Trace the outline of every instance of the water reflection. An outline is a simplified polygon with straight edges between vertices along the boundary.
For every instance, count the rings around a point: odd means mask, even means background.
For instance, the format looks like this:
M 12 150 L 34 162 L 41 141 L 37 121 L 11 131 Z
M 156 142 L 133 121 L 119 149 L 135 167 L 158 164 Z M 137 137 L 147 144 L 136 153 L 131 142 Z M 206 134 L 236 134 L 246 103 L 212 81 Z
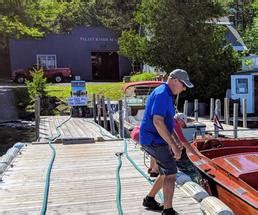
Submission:
M 31 142 L 35 140 L 35 135 L 34 128 L 16 128 L 12 127 L 0 126 L 0 156 L 1 156 L 11 147 L 17 142 Z

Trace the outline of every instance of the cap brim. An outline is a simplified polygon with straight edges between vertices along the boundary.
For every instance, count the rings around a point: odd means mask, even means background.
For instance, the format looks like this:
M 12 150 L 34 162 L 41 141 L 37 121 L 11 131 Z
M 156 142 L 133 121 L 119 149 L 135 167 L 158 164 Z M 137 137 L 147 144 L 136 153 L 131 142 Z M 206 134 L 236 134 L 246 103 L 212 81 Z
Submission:
M 194 86 L 190 81 L 186 80 L 179 80 L 182 81 L 185 85 L 185 86 L 189 88 L 193 88 Z

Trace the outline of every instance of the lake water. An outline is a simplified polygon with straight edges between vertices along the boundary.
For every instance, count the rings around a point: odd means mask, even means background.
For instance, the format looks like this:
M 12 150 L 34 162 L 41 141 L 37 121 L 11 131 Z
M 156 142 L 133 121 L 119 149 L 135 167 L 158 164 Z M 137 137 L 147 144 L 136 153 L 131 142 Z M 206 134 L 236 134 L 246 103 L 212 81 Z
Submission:
M 35 140 L 35 133 L 34 128 L 16 128 L 0 126 L 0 156 L 1 156 L 10 148 L 17 142 L 31 142 Z

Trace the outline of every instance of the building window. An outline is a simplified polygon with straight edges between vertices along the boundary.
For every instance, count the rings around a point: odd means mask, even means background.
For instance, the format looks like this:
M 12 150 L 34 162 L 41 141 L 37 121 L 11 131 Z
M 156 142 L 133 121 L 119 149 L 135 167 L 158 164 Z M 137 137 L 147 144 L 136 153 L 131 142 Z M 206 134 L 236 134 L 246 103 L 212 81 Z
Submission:
M 39 67 L 48 68 L 56 68 L 57 66 L 56 59 L 56 55 L 37 55 L 37 64 Z
M 248 94 L 248 79 L 246 78 L 238 78 L 240 79 L 236 79 L 236 93 L 239 94 Z

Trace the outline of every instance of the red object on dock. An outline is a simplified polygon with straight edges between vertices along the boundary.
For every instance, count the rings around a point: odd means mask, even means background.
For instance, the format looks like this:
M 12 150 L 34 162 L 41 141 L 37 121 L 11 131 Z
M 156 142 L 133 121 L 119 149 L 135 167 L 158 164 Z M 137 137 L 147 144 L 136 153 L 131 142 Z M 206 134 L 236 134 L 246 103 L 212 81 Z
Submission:
M 207 190 L 211 192 L 211 194 L 216 196 L 233 210 L 234 214 L 239 215 L 247 214 L 258 215 L 258 139 L 250 138 L 241 139 L 239 138 L 216 138 L 206 137 L 201 139 L 196 139 L 191 145 L 195 151 L 200 156 L 197 156 L 190 152 L 187 153 L 189 158 L 192 162 L 199 170 L 204 178 L 205 184 L 208 185 Z

